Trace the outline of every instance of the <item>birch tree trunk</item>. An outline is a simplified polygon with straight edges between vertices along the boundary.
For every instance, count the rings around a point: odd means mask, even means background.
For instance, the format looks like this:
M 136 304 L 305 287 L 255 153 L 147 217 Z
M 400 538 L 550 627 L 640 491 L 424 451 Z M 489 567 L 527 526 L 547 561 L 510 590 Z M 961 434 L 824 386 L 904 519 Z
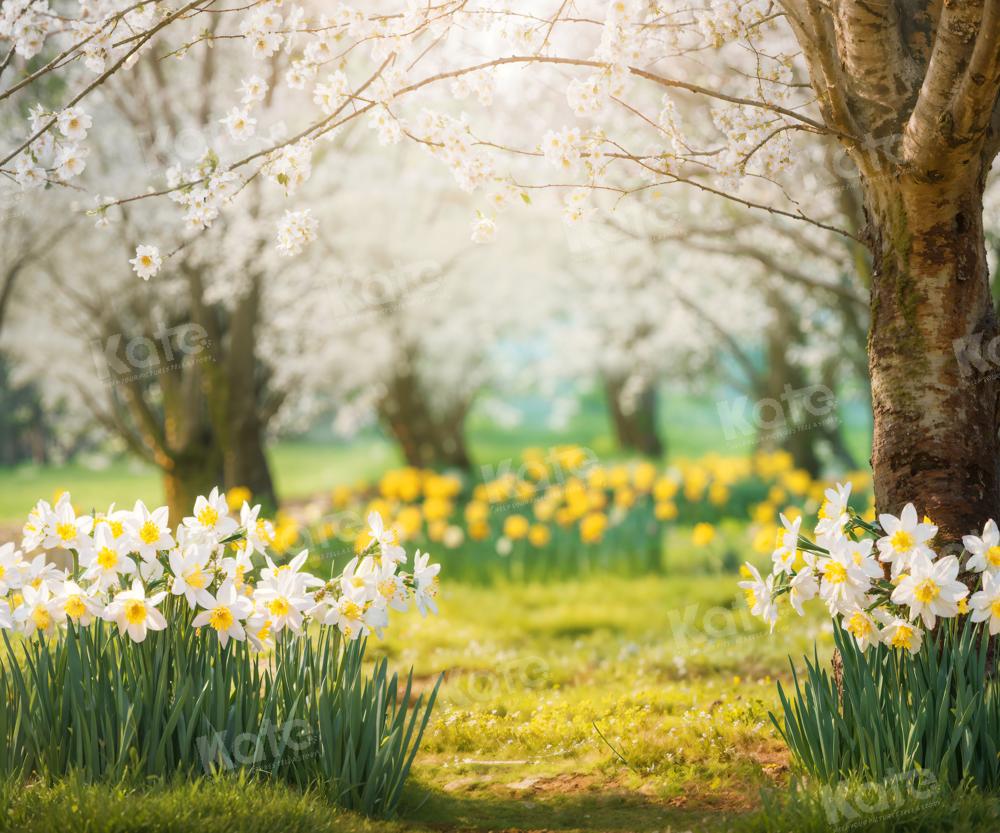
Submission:
M 623 406 L 622 399 L 624 379 L 606 374 L 604 381 L 605 392 L 609 413 L 619 447 L 624 450 L 633 452 L 652 458 L 661 458 L 664 453 L 664 446 L 658 430 L 657 419 L 657 391 L 655 385 L 647 385 L 635 396 L 631 408 L 627 409 Z
M 873 4 L 852 0 L 823 4 L 810 0 L 784 0 L 783 5 L 809 66 L 811 83 L 827 125 L 858 166 L 867 224 L 862 234 L 872 253 L 871 329 L 868 348 L 873 397 L 874 435 L 872 462 L 878 511 L 897 513 L 908 500 L 940 526 L 939 544 L 954 542 L 999 514 L 996 368 L 981 360 L 972 379 L 963 366 L 963 345 L 991 342 L 998 330 L 990 292 L 982 217 L 982 196 L 986 177 L 1000 145 L 1000 3 L 994 0 L 937 3 L 925 0 Z

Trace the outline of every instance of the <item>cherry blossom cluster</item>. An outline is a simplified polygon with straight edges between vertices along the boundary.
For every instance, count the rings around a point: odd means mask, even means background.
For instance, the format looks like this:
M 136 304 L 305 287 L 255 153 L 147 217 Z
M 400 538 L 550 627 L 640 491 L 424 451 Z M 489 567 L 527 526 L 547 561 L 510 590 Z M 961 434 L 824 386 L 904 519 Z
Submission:
M 914 653 L 920 650 L 925 632 L 933 630 L 940 621 L 969 614 L 974 622 L 987 622 L 990 634 L 1000 633 L 1000 531 L 993 519 L 987 522 L 981 536 L 964 536 L 964 555 L 938 555 L 932 547 L 938 528 L 927 517 L 921 519 L 912 503 L 906 505 L 900 515 L 880 514 L 877 525 L 866 522 L 848 505 L 851 484 L 840 484 L 826 491 L 812 542 L 800 534 L 801 517 L 791 521 L 782 514 L 771 574 L 763 579 L 756 567 L 748 563 L 742 570 L 746 580 L 740 582 L 752 612 L 774 628 L 782 596 L 787 596 L 791 607 L 802 616 L 804 603 L 817 598 L 826 604 L 830 616 L 851 634 L 862 650 L 879 643 Z M 980 589 L 973 594 L 958 575 L 963 570 L 981 574 Z
M 520 177 L 500 167 L 503 149 L 511 161 L 540 156 L 554 167 L 566 222 L 575 223 L 590 214 L 588 197 L 577 189 L 639 192 L 652 181 L 676 182 L 685 166 L 715 180 L 715 193 L 734 192 L 737 176 L 764 190 L 792 164 L 792 133 L 816 124 L 798 111 L 812 104 L 798 80 L 794 37 L 765 0 L 743 3 L 715 0 L 702 7 L 623 0 L 550 3 L 385 0 L 364 4 L 334 3 L 320 7 L 274 0 L 212 11 L 213 27 L 203 25 L 209 10 L 181 1 L 133 4 L 120 0 L 87 0 L 53 13 L 46 0 L 12 0 L 0 10 L 0 33 L 23 58 L 37 53 L 55 32 L 64 37 L 52 48 L 65 49 L 53 66 L 69 80 L 64 110 L 33 110 L 28 140 L 6 157 L 12 177 L 24 188 L 76 178 L 85 169 L 87 152 L 81 143 L 90 119 L 78 104 L 93 89 L 73 69 L 80 62 L 92 73 L 125 71 L 156 43 L 156 61 L 214 48 L 244 62 L 233 98 L 219 101 L 212 122 L 223 126 L 201 165 L 190 171 L 168 170 L 166 188 L 156 185 L 121 202 L 166 194 L 183 207 L 184 230 L 190 235 L 208 228 L 230 201 L 261 173 L 291 197 L 311 175 L 316 142 L 331 139 L 352 119 L 364 120 L 381 146 L 413 140 L 446 165 L 462 190 L 485 192 L 487 201 L 474 218 L 470 236 L 479 243 L 494 239 L 499 211 Z M 506 136 L 475 136 L 465 104 L 490 107 L 505 97 L 503 65 L 515 65 L 522 78 L 533 63 L 537 91 L 553 87 L 581 122 L 563 126 L 533 126 L 527 140 L 516 145 Z M 700 58 L 706 46 L 718 51 L 730 82 L 712 110 L 712 122 L 701 137 L 684 137 L 670 105 L 657 112 L 664 85 L 704 92 L 720 81 Z M 296 254 L 313 238 L 306 214 L 294 207 L 278 222 L 277 245 L 281 254 Z M 436 86 L 451 90 L 432 109 L 425 98 L 409 113 L 405 102 Z M 160 265 L 137 252 L 135 270 L 143 278 L 153 277 Z M 113 200 L 97 208 L 102 218 Z M 665 54 L 678 63 L 664 66 Z
M 429 563 L 429 555 L 416 552 L 412 573 L 399 570 L 408 557 L 378 513 L 369 515 L 369 545 L 329 581 L 303 570 L 309 551 L 303 550 L 287 563 L 278 564 L 266 553 L 275 533 L 271 523 L 259 517 L 260 507 L 243 503 L 238 518 L 231 515 L 224 495 L 217 490 L 197 498 L 192 514 L 173 530 L 168 524 L 168 507 L 150 510 L 139 500 L 131 510 L 110 509 L 105 513 L 77 514 L 67 492 L 53 505 L 40 500 L 25 523 L 20 549 L 10 542 L 0 547 L 0 628 L 49 637 L 70 623 L 83 628 L 98 620 L 109 621 L 136 643 L 144 641 L 149 631 L 163 631 L 171 618 L 174 625 L 211 629 L 224 646 L 230 639 L 249 642 L 256 650 L 267 651 L 282 631 L 302 635 L 309 621 L 338 628 L 350 640 L 382 632 L 388 626 L 390 610 L 405 611 L 413 602 L 422 614 L 434 611 L 440 565 Z M 57 567 L 60 552 L 71 565 Z

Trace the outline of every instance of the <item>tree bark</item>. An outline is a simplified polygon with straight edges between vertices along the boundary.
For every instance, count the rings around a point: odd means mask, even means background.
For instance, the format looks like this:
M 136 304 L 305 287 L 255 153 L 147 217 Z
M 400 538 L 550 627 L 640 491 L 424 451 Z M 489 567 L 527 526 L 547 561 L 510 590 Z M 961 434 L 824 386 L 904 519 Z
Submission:
M 425 394 L 419 380 L 410 368 L 399 370 L 387 383 L 387 390 L 378 407 L 380 419 L 387 430 L 396 441 L 407 464 L 418 468 L 471 470 L 471 463 L 466 444 L 464 426 L 468 408 L 464 403 L 458 403 L 443 414 L 435 411 Z
M 163 471 L 164 488 L 172 526 L 176 526 L 185 517 L 191 514 L 196 498 L 200 495 L 208 495 L 212 488 L 220 485 L 222 465 L 217 446 L 210 443 L 175 455 L 173 464 Z
M 872 384 L 874 424 L 872 463 L 878 511 L 897 513 L 911 500 L 939 526 L 941 542 L 958 542 L 962 535 L 980 531 L 986 518 L 997 518 L 1000 504 L 997 427 L 998 403 L 997 366 L 989 361 L 992 352 L 985 348 L 999 332 L 991 296 L 982 219 L 982 196 L 986 172 L 985 165 L 950 182 L 919 182 L 905 176 L 895 189 L 868 188 L 866 203 L 874 262 L 869 360 Z
M 223 441 L 224 481 L 227 488 L 244 487 L 249 489 L 255 502 L 261 503 L 267 513 L 272 512 L 278 507 L 274 484 L 264 445 L 264 427 L 261 417 L 261 397 L 258 385 L 260 366 L 256 352 L 256 327 L 259 319 L 260 289 L 260 278 L 253 278 L 250 289 L 237 305 L 231 320 L 227 361 L 227 396 L 223 408 L 224 418 L 216 428 Z
M 633 408 L 627 409 L 623 406 L 622 397 L 625 385 L 625 379 L 607 373 L 604 378 L 606 399 L 616 438 L 621 449 L 653 458 L 662 458 L 665 448 L 658 431 L 657 420 L 657 393 L 656 386 L 652 384 L 646 385 L 634 398 Z

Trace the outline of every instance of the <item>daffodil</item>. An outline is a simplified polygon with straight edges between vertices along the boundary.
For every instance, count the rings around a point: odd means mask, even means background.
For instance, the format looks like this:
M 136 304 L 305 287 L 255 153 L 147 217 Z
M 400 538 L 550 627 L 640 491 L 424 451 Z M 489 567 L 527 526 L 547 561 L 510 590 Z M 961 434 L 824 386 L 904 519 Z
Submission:
M 168 525 L 169 515 L 168 507 L 160 507 L 150 512 L 143 502 L 139 499 L 126 523 L 129 528 L 131 548 L 145 561 L 155 560 L 158 552 L 172 549 L 176 545 Z
M 93 520 L 89 515 L 77 516 L 70 501 L 68 493 L 64 493 L 56 505 L 47 521 L 47 532 L 42 545 L 47 548 L 87 549 L 89 544 L 87 537 L 93 527 Z
M 4 595 L 11 590 L 19 588 L 22 584 L 25 566 L 21 551 L 15 548 L 14 543 L 6 543 L 0 547 L 0 595 Z
M 872 580 L 860 566 L 856 564 L 850 552 L 843 548 L 835 548 L 828 557 L 817 560 L 817 567 L 822 576 L 820 584 L 820 596 L 826 603 L 832 615 L 837 612 L 844 613 L 862 605 Z
M 84 564 L 86 568 L 82 578 L 86 581 L 96 583 L 100 590 L 105 591 L 120 585 L 121 575 L 133 575 L 136 571 L 136 565 L 132 558 L 123 552 L 123 546 L 128 544 L 125 536 L 115 538 L 113 530 L 107 524 L 99 524 L 95 532 L 94 546 L 88 556 L 88 563 Z
M 208 497 L 198 496 L 195 503 L 193 516 L 184 518 L 183 524 L 197 540 L 209 540 L 213 543 L 217 543 L 227 538 L 235 533 L 239 527 L 237 523 L 229 514 L 228 505 L 225 495 L 220 493 L 218 488 L 213 488 Z
M 441 564 L 429 564 L 429 554 L 422 554 L 417 549 L 414 559 L 414 579 L 415 583 L 414 598 L 415 603 L 421 615 L 426 615 L 428 610 L 436 614 L 438 610 L 435 600 L 438 581 L 437 577 L 441 567 Z
M 861 650 L 866 651 L 871 645 L 880 643 L 881 637 L 881 631 L 872 616 L 859 607 L 851 611 L 845 612 L 841 620 L 841 626 L 852 635 Z
M 301 633 L 305 610 L 313 605 L 312 599 L 302 591 L 294 574 L 284 573 L 273 580 L 263 582 L 254 590 L 254 601 L 259 609 L 265 610 L 271 623 L 272 633 L 277 633 L 287 627 L 295 633 Z
M 56 595 L 56 600 L 62 607 L 64 617 L 82 626 L 86 626 L 101 616 L 103 605 L 98 595 L 99 589 L 95 586 L 85 589 L 72 580 L 67 580 L 62 585 Z
M 982 589 L 972 595 L 970 601 L 972 622 L 979 622 L 988 621 L 990 635 L 996 635 L 1000 630 L 1000 574 L 989 572 L 983 574 Z
M 891 563 L 894 577 L 908 570 L 914 559 L 919 555 L 931 560 L 936 556 L 927 543 L 937 534 L 937 527 L 932 524 L 920 521 L 913 503 L 908 503 L 898 518 L 889 514 L 879 515 L 879 522 L 885 534 L 877 543 L 881 561 Z
M 888 623 L 882 630 L 880 634 L 881 641 L 886 645 L 896 649 L 907 650 L 911 655 L 919 652 L 923 639 L 923 632 L 920 627 L 902 618 L 896 617 L 890 619 Z
M 105 620 L 117 624 L 121 635 L 127 634 L 134 642 L 141 643 L 146 639 L 148 631 L 161 631 L 167 627 L 167 621 L 157 607 L 167 594 L 164 590 L 147 598 L 143 584 L 139 579 L 134 579 L 131 588 L 116 594 L 113 601 L 105 607 L 102 616 Z
M 790 591 L 789 596 L 791 605 L 800 616 L 804 615 L 803 603 L 815 598 L 819 591 L 819 583 L 816 578 L 815 567 L 815 557 L 811 552 L 804 555 L 805 565 L 796 572 L 790 582 Z
M 958 614 L 958 601 L 968 595 L 969 589 L 957 579 L 959 568 L 958 559 L 953 555 L 934 561 L 919 552 L 912 559 L 909 572 L 893 590 L 891 600 L 897 604 L 909 606 L 910 619 L 921 618 L 928 629 L 933 629 L 937 617 L 952 618 Z
M 748 579 L 737 584 L 744 591 L 752 614 L 761 618 L 770 626 L 772 632 L 778 617 L 777 607 L 774 597 L 774 575 L 769 575 L 766 579 L 762 579 L 756 567 L 748 563 L 744 566 L 749 574 Z
M 27 636 L 39 631 L 47 636 L 53 635 L 58 627 L 65 621 L 65 614 L 59 600 L 53 596 L 47 583 L 42 583 L 38 588 L 28 585 L 22 589 L 22 602 L 13 612 L 13 619 Z
M 778 532 L 777 545 L 772 555 L 775 572 L 781 572 L 791 575 L 799 550 L 799 533 L 802 521 L 801 517 L 791 521 L 782 513 L 779 517 L 783 528 Z
M 973 536 L 964 536 L 962 540 L 965 548 L 971 555 L 966 566 L 969 571 L 1000 573 L 1000 532 L 994 520 L 990 519 L 986 523 L 981 537 Z
M 182 549 L 178 547 L 171 551 L 168 558 L 172 579 L 170 588 L 172 595 L 183 595 L 192 610 L 200 605 L 205 607 L 211 604 L 212 596 L 207 589 L 215 577 L 209 568 L 211 549 L 203 545 L 189 544 Z
M 213 598 L 210 594 L 203 605 L 205 609 L 194 618 L 192 625 L 197 628 L 208 626 L 214 630 L 221 644 L 225 646 L 231 637 L 242 642 L 246 635 L 242 622 L 253 612 L 253 602 L 248 598 L 238 593 L 234 584 L 227 580 L 220 588 Z

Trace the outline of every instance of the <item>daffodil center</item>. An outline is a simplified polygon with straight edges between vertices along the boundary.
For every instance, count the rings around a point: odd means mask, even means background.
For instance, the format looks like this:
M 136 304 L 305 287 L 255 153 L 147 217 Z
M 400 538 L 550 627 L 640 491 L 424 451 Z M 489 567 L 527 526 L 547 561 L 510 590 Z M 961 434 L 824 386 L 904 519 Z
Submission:
M 845 565 L 835 561 L 831 561 L 825 566 L 824 575 L 827 581 L 833 584 L 839 584 L 844 583 L 847 579 L 847 569 Z
M 221 605 L 213 609 L 210 618 L 210 626 L 219 631 L 228 631 L 232 626 L 234 622 L 234 618 L 229 606 Z
M 67 615 L 74 619 L 78 619 L 86 613 L 86 607 L 82 598 L 80 595 L 73 595 L 67 599 L 64 608 Z
M 277 597 L 266 606 L 271 614 L 276 617 L 280 617 L 287 616 L 291 609 L 290 605 L 286 599 L 281 597 Z
M 995 545 L 988 548 L 986 556 L 991 565 L 995 567 L 1000 567 L 1000 546 Z
M 139 532 L 140 538 L 144 544 L 150 545 L 156 543 L 160 537 L 160 530 L 156 523 L 151 520 L 147 520 L 142 525 Z
M 72 540 L 76 537 L 77 531 L 75 524 L 67 522 L 57 523 L 56 529 L 57 534 L 63 543 L 66 543 Z
M 201 509 L 197 515 L 197 520 L 202 526 L 210 528 L 215 526 L 219 518 L 219 513 L 213 506 L 209 505 Z
M 184 576 L 185 581 L 192 589 L 203 589 L 207 586 L 208 578 L 200 568 L 199 568 L 192 571 Z
M 104 547 L 99 551 L 97 559 L 98 565 L 104 570 L 111 570 L 115 568 L 118 563 L 119 557 L 117 553 L 112 548 Z
M 855 612 L 850 618 L 848 624 L 848 629 L 850 633 L 859 639 L 869 636 L 874 631 L 870 619 L 860 612 Z
M 342 603 L 341 610 L 342 614 L 345 618 L 353 620 L 360 619 L 363 614 L 363 611 L 360 605 L 351 600 L 346 600 Z
M 131 600 L 125 603 L 124 611 L 127 622 L 131 625 L 141 624 L 145 621 L 147 614 L 145 603 L 138 600 Z
M 914 597 L 919 601 L 923 603 L 931 603 L 940 593 L 940 587 L 931 579 L 926 579 L 917 584 L 914 590 Z
M 36 627 L 41 630 L 46 630 L 50 628 L 52 623 L 52 617 L 48 610 L 44 607 L 40 606 L 36 606 L 32 613 L 32 619 Z
M 890 640 L 890 645 L 895 648 L 904 648 L 908 650 L 912 647 L 913 635 L 913 630 L 910 626 L 901 624 L 895 630 Z
M 912 549 L 915 543 L 913 535 L 906 530 L 900 529 L 891 535 L 890 544 L 897 553 L 903 553 Z

